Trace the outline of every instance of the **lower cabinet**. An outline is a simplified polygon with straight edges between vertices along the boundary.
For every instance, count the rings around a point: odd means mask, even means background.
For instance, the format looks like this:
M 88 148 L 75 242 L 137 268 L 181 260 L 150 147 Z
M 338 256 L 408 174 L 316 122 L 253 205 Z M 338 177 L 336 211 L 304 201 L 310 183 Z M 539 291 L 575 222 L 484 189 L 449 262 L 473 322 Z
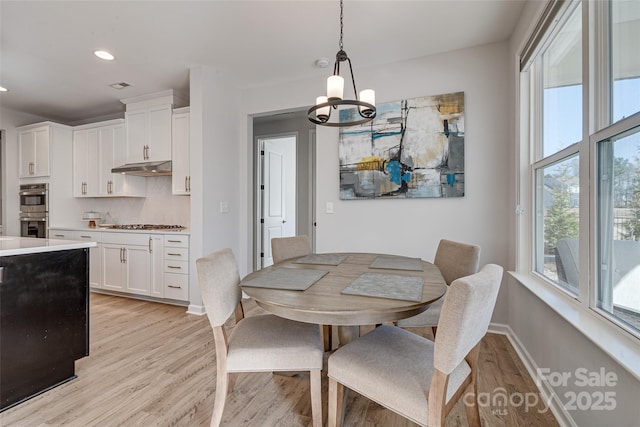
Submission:
M 48 233 L 51 239 L 90 241 L 98 242 L 98 246 L 90 249 L 90 284 L 91 288 L 180 301 L 189 301 L 188 286 L 189 282 L 188 253 L 189 235 L 110 232 L 103 231 L 59 229 L 51 228 Z
M 151 257 L 150 236 L 146 234 L 122 233 L 103 233 L 102 243 L 103 289 L 150 296 Z

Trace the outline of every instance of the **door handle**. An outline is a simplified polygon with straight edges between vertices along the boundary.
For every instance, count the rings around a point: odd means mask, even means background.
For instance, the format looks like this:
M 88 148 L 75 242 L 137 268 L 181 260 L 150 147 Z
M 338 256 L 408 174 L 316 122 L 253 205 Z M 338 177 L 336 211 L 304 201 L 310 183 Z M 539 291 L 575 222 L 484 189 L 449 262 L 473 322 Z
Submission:
M 283 224 L 287 222 L 288 221 L 284 220 L 282 222 Z

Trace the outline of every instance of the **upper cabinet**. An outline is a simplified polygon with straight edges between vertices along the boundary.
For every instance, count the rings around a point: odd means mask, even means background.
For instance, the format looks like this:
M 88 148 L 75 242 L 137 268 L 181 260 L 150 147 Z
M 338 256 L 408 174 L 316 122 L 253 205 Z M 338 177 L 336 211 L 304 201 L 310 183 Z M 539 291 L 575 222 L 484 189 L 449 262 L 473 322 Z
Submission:
M 171 161 L 172 116 L 173 108 L 177 102 L 173 90 L 159 93 L 121 100 L 126 106 L 125 118 L 126 126 L 126 163 L 138 163 L 156 161 Z
M 178 109 L 174 109 L 172 121 L 172 143 L 171 147 L 172 169 L 172 194 L 177 195 L 189 195 L 191 187 L 190 166 L 189 167 L 190 157 L 189 153 L 190 123 L 190 116 L 189 107 L 185 107 Z
M 50 145 L 51 125 L 47 124 L 40 124 L 23 127 L 18 130 L 19 152 L 19 178 L 42 177 L 46 177 L 50 176 L 50 157 L 49 159 Z
M 19 152 L 19 178 L 33 178 L 50 177 L 52 173 L 52 164 L 51 157 L 54 152 L 64 153 L 66 149 L 70 147 L 71 137 L 71 127 L 53 122 L 42 122 L 17 128 Z
M 73 140 L 73 184 L 75 197 L 145 197 L 145 185 L 144 178 L 140 177 L 111 173 L 112 168 L 125 163 L 125 131 L 123 119 L 119 119 L 88 125 L 79 126 L 74 129 Z

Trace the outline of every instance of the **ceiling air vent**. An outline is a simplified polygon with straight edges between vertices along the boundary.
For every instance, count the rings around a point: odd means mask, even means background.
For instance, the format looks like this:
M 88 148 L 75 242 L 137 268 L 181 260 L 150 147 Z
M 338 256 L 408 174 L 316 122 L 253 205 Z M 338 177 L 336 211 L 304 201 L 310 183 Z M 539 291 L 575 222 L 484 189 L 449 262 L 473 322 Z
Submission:
M 127 87 L 132 86 L 132 85 L 126 82 L 119 82 L 109 85 L 109 86 L 115 89 L 122 89 Z

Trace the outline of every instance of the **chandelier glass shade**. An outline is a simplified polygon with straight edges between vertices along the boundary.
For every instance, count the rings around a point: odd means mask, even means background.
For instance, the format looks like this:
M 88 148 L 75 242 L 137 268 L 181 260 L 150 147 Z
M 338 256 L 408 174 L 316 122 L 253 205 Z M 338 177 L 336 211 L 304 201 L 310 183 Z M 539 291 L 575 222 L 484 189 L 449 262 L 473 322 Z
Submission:
M 370 121 L 376 116 L 375 97 L 375 92 L 371 89 L 365 89 L 358 94 L 352 68 L 351 61 L 343 48 L 343 0 L 340 0 L 340 33 L 339 50 L 336 55 L 333 74 L 327 80 L 327 95 L 317 97 L 315 105 L 308 110 L 308 119 L 312 122 L 319 125 L 335 127 L 343 127 L 352 126 L 365 123 Z M 355 99 L 344 99 L 344 79 L 340 74 L 340 62 L 348 62 Z M 352 106 L 357 107 L 357 115 L 352 115 L 353 119 L 348 121 L 340 121 L 339 113 L 337 111 L 332 121 L 331 116 L 332 110 L 336 110 L 343 105 Z

